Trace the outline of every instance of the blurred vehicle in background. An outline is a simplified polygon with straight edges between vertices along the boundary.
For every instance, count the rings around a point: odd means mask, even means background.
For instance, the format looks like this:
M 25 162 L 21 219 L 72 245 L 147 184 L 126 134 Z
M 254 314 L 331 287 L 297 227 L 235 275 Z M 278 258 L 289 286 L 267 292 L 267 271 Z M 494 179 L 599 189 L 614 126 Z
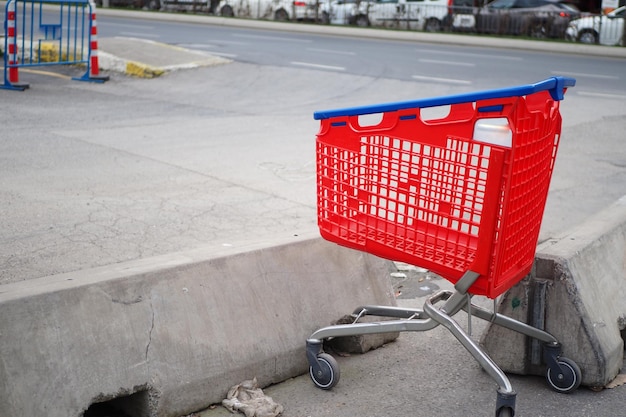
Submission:
M 95 0 L 97 6 L 102 7 L 105 1 L 109 7 L 131 7 L 149 10 L 181 11 L 213 14 L 218 16 L 283 21 L 302 21 L 341 25 L 374 26 L 431 32 L 448 31 L 543 38 L 561 38 L 582 43 L 618 46 L 626 46 L 624 30 L 626 30 L 624 0 L 618 0 L 622 6 L 604 15 L 590 14 L 589 10 L 599 9 L 598 0 L 494 0 L 486 4 L 484 0 L 107 0 Z
M 146 1 L 150 2 L 159 3 L 161 8 L 165 11 L 198 12 L 208 12 L 208 7 L 209 9 L 211 3 L 207 0 L 139 0 L 142 1 Z
M 161 7 L 161 0 L 108 0 L 108 7 L 123 7 L 140 8 L 152 10 L 159 10 Z M 95 2 L 97 7 L 103 7 L 104 0 L 96 0 Z
M 320 22 L 324 24 L 347 25 L 354 25 L 364 27 L 369 26 L 370 22 L 367 13 L 368 7 L 365 0 L 333 0 L 331 1 L 322 1 L 320 4 Z
M 295 20 L 299 21 L 306 20 L 314 20 L 318 18 L 317 4 L 317 0 L 221 0 L 215 8 L 215 14 L 226 17 L 236 17 L 258 19 L 267 19 L 279 21 L 284 21 Z
M 462 31 L 466 32 L 471 31 L 475 31 L 475 16 L 478 11 L 478 4 L 479 0 L 448 0 L 448 15 L 444 21 L 444 28 L 454 31 Z
M 452 14 L 453 2 L 470 1 L 474 0 L 333 0 L 320 3 L 320 18 L 323 23 L 338 24 L 347 24 L 359 26 L 378 26 L 435 32 L 441 31 L 450 26 L 471 28 L 474 24 L 474 17 L 472 12 L 461 14 Z
M 563 38 L 567 27 L 570 21 L 580 16 L 580 12 L 576 7 L 561 0 L 494 0 L 478 10 L 476 17 L 476 31 L 479 33 L 526 36 L 542 38 L 546 37 L 557 38 Z
M 626 12 L 626 6 L 622 6 L 605 15 L 601 15 L 586 16 L 578 19 L 572 20 L 566 30 L 565 37 L 567 40 L 590 44 L 598 44 L 616 46 L 624 46 L 624 36 Z

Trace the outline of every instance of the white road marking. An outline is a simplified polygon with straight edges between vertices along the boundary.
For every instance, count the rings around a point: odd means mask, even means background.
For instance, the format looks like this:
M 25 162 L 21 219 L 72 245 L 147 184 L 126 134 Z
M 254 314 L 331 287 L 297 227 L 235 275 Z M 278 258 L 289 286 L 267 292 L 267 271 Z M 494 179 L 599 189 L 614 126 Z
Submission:
M 237 57 L 237 54 L 223 52 L 219 51 L 215 51 L 214 48 L 220 48 L 216 45 L 204 44 L 180 44 L 176 46 L 183 48 L 195 50 L 201 50 L 208 51 L 212 55 L 220 56 L 228 58 L 233 58 Z
M 347 51 L 341 51 L 324 49 L 308 48 L 307 49 L 308 51 L 325 53 L 341 55 L 346 55 L 353 56 L 357 54 L 355 52 Z
M 128 24 L 111 22 L 107 21 L 103 22 L 99 21 L 97 26 L 110 26 L 127 27 L 135 29 L 139 29 L 152 30 L 156 27 L 153 26 L 147 26 L 132 24 Z
M 413 75 L 412 78 L 421 81 L 427 81 L 444 83 L 455 84 L 467 85 L 471 85 L 472 83 L 471 81 L 454 79 L 450 79 L 424 76 Z
M 330 70 L 341 71 L 345 71 L 345 67 L 331 66 L 318 64 L 301 62 L 291 62 L 292 65 L 310 67 L 310 68 L 314 68 Z
M 160 38 L 160 35 L 141 32 L 142 33 L 134 32 L 120 32 L 120 35 L 135 37 L 140 38 Z
M 286 37 L 268 36 L 256 35 L 236 34 L 231 35 L 237 37 L 257 40 L 258 39 L 270 40 L 290 42 L 303 43 L 312 43 L 312 40 L 302 39 L 297 39 Z
M 551 74 L 558 75 L 577 77 L 595 78 L 600 79 L 617 80 L 620 78 L 617 76 L 613 76 L 597 74 L 583 73 L 577 73 L 562 71 L 551 71 Z
M 436 54 L 458 56 L 494 59 L 507 60 L 520 61 L 523 59 L 520 57 L 509 56 L 503 55 L 478 54 L 474 53 L 454 52 L 441 51 L 422 49 L 417 49 L 417 52 L 429 53 Z
M 198 43 L 182 43 L 177 45 L 184 48 L 195 49 L 208 49 L 217 48 L 218 46 L 217 45 Z
M 605 98 L 613 99 L 624 100 L 626 99 L 626 95 L 613 94 L 603 93 L 599 93 L 587 92 L 575 90 L 575 94 L 582 96 L 594 97 Z
M 180 46 L 192 48 L 200 48 L 204 49 L 211 48 L 218 48 L 222 46 L 221 44 L 236 45 L 246 45 L 246 43 L 242 42 L 233 42 L 223 41 L 219 41 L 210 43 L 183 43 L 179 44 Z
M 235 58 L 239 55 L 236 54 L 219 52 L 210 50 L 212 51 L 207 52 L 211 55 L 213 55 L 228 58 Z
M 418 59 L 418 61 L 424 63 L 439 64 L 453 66 L 457 66 L 474 67 L 477 65 L 473 63 L 446 61 L 445 61 L 426 59 Z

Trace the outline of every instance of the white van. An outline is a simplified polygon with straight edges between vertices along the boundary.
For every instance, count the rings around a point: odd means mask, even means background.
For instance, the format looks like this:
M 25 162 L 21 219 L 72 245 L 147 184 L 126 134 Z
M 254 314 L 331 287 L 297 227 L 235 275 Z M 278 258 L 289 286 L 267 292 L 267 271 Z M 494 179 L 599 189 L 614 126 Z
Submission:
M 216 14 L 226 17 L 237 17 L 257 19 L 265 19 L 282 21 L 293 20 L 313 20 L 317 18 L 317 0 L 221 0 L 216 9 Z
M 320 20 L 325 23 L 336 24 L 350 24 L 360 26 L 380 26 L 436 32 L 450 26 L 452 29 L 473 28 L 475 23 L 473 14 L 456 14 L 453 5 L 453 0 L 334 0 L 320 3 Z

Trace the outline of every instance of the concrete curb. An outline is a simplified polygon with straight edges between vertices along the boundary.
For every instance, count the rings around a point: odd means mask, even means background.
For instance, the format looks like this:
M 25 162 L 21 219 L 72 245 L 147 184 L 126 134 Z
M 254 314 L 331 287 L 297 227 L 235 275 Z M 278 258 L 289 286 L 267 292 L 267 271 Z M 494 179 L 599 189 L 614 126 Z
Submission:
M 171 45 L 144 39 L 130 38 L 114 38 L 110 39 L 104 38 L 99 41 L 99 68 L 102 70 L 118 72 L 130 76 L 142 78 L 155 78 L 168 72 L 231 63 L 231 60 Z M 164 54 L 182 55 L 185 59 L 172 59 L 180 62 L 175 64 L 159 65 L 149 64 L 147 59 L 142 61 L 141 56 L 147 49 L 157 50 L 154 56 L 159 56 Z M 127 49 L 126 56 L 106 52 L 107 45 L 111 45 L 111 50 L 120 50 Z M 119 44 L 127 44 L 120 48 Z M 140 50 L 141 53 L 134 54 Z
M 155 78 L 169 72 L 232 63 L 229 59 L 150 40 L 131 38 L 121 38 L 107 39 L 99 39 L 98 63 L 99 70 L 118 72 L 130 76 L 141 78 Z M 120 56 L 100 49 L 110 41 L 123 42 L 129 45 L 133 45 L 138 51 L 146 48 L 162 50 L 153 54 L 159 57 L 165 51 L 170 54 L 187 56 L 180 63 L 164 65 L 152 65 L 139 59 Z M 58 45 L 51 42 L 41 44 L 41 56 L 33 56 L 32 60 L 48 63 L 54 63 L 67 58 L 60 56 Z M 26 51 L 31 50 L 29 41 L 25 41 Z M 4 45 L 4 37 L 0 35 L 0 45 Z M 81 56 L 88 56 L 89 50 L 84 50 Z M 25 59 L 31 59 L 30 55 L 26 54 Z
M 162 75 L 165 71 L 159 68 L 155 68 L 148 65 L 120 58 L 112 54 L 103 51 L 99 51 L 99 69 L 102 70 L 116 72 L 131 76 L 135 76 L 141 78 L 154 78 Z
M 133 415 L 154 417 L 181 416 L 221 401 L 230 387 L 255 376 L 262 387 L 306 373 L 305 341 L 313 331 L 343 316 L 346 310 L 368 303 L 396 305 L 389 278 L 389 262 L 363 253 L 346 249 L 313 237 L 291 237 L 278 241 L 201 249 L 0 286 L 0 409 L 3 416 L 79 417 L 91 404 L 109 401 Z
M 548 331 L 554 335 L 563 344 L 563 355 L 575 361 L 582 370 L 582 384 L 595 387 L 603 387 L 615 378 L 623 364 L 624 342 L 620 334 L 626 328 L 626 287 L 623 282 L 626 277 L 626 195 L 613 205 L 597 214 L 562 238 L 546 241 L 538 247 L 533 273 L 506 294 L 499 307 L 499 312 Z M 492 324 L 483 335 L 482 342 L 488 352 L 504 371 L 521 374 L 544 374 L 539 347 L 536 342 Z

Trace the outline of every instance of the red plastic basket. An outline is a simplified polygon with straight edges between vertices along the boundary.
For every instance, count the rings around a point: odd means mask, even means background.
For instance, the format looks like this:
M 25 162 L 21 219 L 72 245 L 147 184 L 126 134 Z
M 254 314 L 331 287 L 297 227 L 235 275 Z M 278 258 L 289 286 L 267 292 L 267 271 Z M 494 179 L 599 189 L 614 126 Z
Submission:
M 322 236 L 327 240 L 385 258 L 405 262 L 427 268 L 455 284 L 467 270 L 480 275 L 468 292 L 495 298 L 519 281 L 529 272 L 533 262 L 561 128 L 559 105 L 566 87 L 573 84 L 566 78 L 556 77 L 533 85 L 425 100 L 321 112 L 314 114 L 322 123 L 317 138 L 318 225 Z M 422 120 L 421 108 L 449 105 L 449 116 L 436 120 Z M 359 124 L 360 115 L 379 112 L 383 119 L 373 127 Z M 488 129 L 495 129 L 495 137 Z

